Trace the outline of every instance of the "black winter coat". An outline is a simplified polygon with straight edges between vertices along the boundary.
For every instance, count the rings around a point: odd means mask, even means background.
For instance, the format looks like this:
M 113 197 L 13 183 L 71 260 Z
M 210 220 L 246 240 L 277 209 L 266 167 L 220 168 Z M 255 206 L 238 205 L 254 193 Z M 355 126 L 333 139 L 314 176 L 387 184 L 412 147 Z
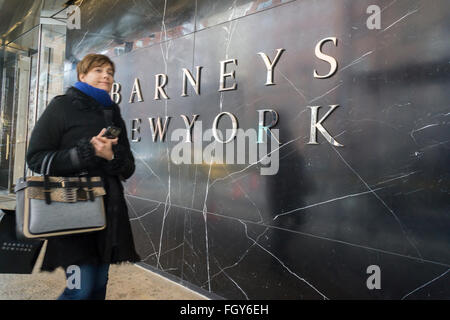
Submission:
M 135 167 L 134 158 L 131 152 L 124 121 L 121 116 L 119 107 L 115 104 L 110 107 L 101 106 L 95 99 L 72 87 L 67 90 L 65 95 L 55 97 L 49 104 L 34 127 L 30 140 L 26 158 L 28 166 L 33 172 L 40 172 L 42 160 L 49 151 L 58 151 L 51 164 L 50 175 L 55 176 L 72 176 L 84 171 L 90 176 L 102 176 L 106 193 L 104 199 L 107 227 L 102 231 L 49 238 L 41 271 L 52 271 L 58 267 L 66 267 L 71 265 L 130 262 L 137 262 L 141 260 L 135 249 L 121 180 L 127 179 L 134 173 Z M 105 119 L 104 110 L 113 110 L 112 123 L 122 128 L 117 145 L 113 145 L 114 159 L 109 161 L 96 156 L 94 149 L 89 140 L 108 125 Z

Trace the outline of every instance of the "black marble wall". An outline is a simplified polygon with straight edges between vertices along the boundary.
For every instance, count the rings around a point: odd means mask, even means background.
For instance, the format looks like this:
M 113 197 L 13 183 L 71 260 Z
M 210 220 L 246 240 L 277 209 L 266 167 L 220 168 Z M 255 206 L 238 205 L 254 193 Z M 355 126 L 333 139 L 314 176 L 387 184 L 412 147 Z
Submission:
M 132 119 L 141 118 L 139 141 L 131 143 L 137 166 L 136 173 L 125 183 L 130 219 L 143 265 L 216 296 L 233 299 L 444 299 L 450 298 L 450 203 L 449 186 L 450 134 L 449 125 L 450 41 L 450 3 L 445 0 L 384 0 L 210 1 L 142 1 L 85 1 L 81 5 L 81 29 L 68 31 L 66 86 L 74 80 L 74 66 L 86 53 L 97 52 L 111 56 L 116 64 L 116 80 L 121 86 L 121 109 L 132 139 Z M 272 144 L 271 162 L 279 161 L 279 169 L 276 175 L 262 175 L 263 161 L 250 161 L 248 153 L 244 164 L 222 164 L 204 160 L 200 163 L 175 164 L 172 151 L 179 143 L 170 139 L 176 130 L 186 127 L 180 115 L 199 115 L 193 131 L 203 132 L 210 128 L 217 114 L 228 112 L 235 116 L 241 129 L 258 129 L 258 110 L 275 109 L 280 118 L 275 127 L 281 145 Z M 343 147 L 331 145 L 317 129 L 317 144 L 310 144 L 312 106 L 320 106 L 317 121 L 326 115 L 332 105 L 340 105 L 322 122 L 323 128 Z M 321 76 L 330 72 L 330 64 L 315 56 L 315 46 L 329 36 L 337 38 L 337 46 L 330 41 L 323 45 L 322 52 L 337 59 L 338 70 L 327 79 L 314 78 L 314 69 Z M 195 66 L 202 66 L 199 96 L 188 82 L 187 96 L 182 97 L 183 68 L 189 69 L 195 78 Z M 164 141 L 153 142 L 149 119 L 171 117 Z M 235 78 L 227 77 L 226 87 L 237 83 L 237 90 L 220 92 L 220 60 L 237 59 L 236 64 L 227 64 L 227 72 L 235 71 Z M 285 49 L 274 69 L 274 85 L 266 86 L 267 68 L 258 52 L 265 52 L 272 62 L 278 48 Z M 167 75 L 165 91 L 169 99 L 154 100 L 156 74 Z M 133 104 L 129 102 L 135 78 L 139 79 L 143 102 L 135 94 Z M 376 17 L 366 11 L 374 3 L 381 10 Z M 231 128 L 231 121 L 224 115 L 219 128 Z M 380 20 L 379 28 L 369 29 L 378 16 Z

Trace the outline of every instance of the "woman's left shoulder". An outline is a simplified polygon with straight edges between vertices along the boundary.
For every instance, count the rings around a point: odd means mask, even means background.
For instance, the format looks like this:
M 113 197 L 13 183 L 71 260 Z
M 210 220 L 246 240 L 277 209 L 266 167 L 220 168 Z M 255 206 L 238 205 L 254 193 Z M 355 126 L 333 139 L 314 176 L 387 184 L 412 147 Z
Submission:
M 115 113 L 119 113 L 119 114 L 121 113 L 121 109 L 119 105 L 117 103 L 113 102 L 113 105 L 112 103 L 111 107 Z
M 118 104 L 114 103 L 113 103 L 112 107 L 114 114 L 114 116 L 119 118 L 123 120 L 122 114 L 122 110 L 121 108 Z

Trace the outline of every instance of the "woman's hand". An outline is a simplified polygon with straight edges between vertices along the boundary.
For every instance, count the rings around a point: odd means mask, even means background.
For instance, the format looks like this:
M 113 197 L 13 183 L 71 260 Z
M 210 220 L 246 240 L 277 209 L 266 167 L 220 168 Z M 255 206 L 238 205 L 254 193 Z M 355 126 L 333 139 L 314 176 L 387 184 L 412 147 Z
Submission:
M 109 139 L 101 136 L 107 131 L 104 127 L 99 134 L 91 138 L 90 142 L 93 146 L 95 150 L 95 155 L 99 157 L 103 158 L 107 160 L 112 160 L 113 156 L 113 154 L 112 145 L 118 143 L 118 138 L 113 139 Z

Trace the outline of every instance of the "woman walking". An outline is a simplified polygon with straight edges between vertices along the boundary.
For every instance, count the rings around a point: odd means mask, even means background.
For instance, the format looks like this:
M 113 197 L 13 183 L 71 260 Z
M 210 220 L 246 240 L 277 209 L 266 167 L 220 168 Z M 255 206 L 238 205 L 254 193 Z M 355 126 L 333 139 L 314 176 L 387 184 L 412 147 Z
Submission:
M 106 218 L 106 228 L 101 231 L 49 238 L 41 271 L 52 271 L 59 267 L 65 268 L 67 280 L 78 270 L 80 277 L 80 286 L 67 286 L 58 299 L 62 300 L 93 299 L 105 299 L 109 267 L 110 263 L 137 262 L 141 260 L 135 250 L 122 183 L 135 172 L 134 158 L 131 152 L 124 121 L 121 116 L 119 107 L 111 99 L 109 95 L 114 79 L 115 65 L 107 56 L 96 54 L 88 54 L 77 66 L 78 82 L 63 95 L 55 97 L 49 104 L 34 127 L 30 140 L 26 157 L 28 167 L 35 172 L 40 172 L 42 162 L 46 154 L 56 151 L 49 174 L 53 176 L 76 176 L 81 173 L 102 178 L 106 192 L 104 199 Z M 113 125 L 122 129 L 120 135 L 114 139 L 103 137 L 108 125 Z

